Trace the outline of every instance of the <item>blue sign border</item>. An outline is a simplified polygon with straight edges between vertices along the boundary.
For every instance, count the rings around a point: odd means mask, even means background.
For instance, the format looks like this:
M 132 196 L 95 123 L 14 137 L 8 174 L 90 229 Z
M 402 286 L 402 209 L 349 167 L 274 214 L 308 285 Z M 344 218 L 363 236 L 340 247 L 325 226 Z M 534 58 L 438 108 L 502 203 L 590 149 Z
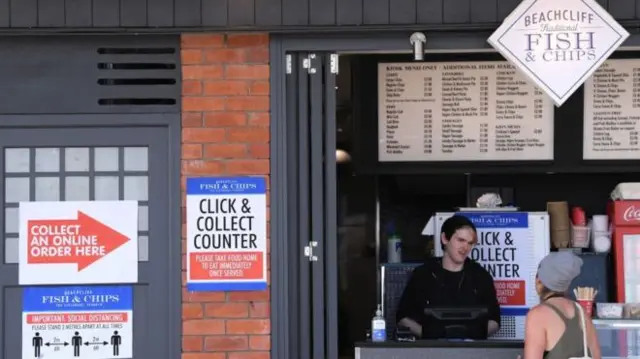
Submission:
M 31 287 L 23 288 L 23 312 L 81 312 L 104 311 L 133 311 L 133 290 L 131 286 L 57 286 L 55 287 Z M 94 296 L 101 296 L 97 298 Z
M 269 287 L 266 281 L 260 281 L 258 282 L 190 282 L 186 284 L 187 290 L 191 292 L 204 291 L 260 291 L 265 290 Z
M 263 177 L 254 177 L 248 176 L 246 177 L 195 177 L 186 179 L 186 195 L 237 195 L 260 194 L 266 194 L 267 188 L 266 179 Z
M 256 194 L 266 195 L 267 189 L 267 183 L 265 177 L 246 176 L 244 177 L 194 177 L 186 179 L 186 192 L 187 198 L 190 196 L 214 196 L 218 195 L 223 196 L 236 196 Z M 190 292 L 211 291 L 262 291 L 268 289 L 267 280 L 261 281 L 235 281 L 237 282 L 202 281 L 190 282 L 187 277 L 186 289 Z

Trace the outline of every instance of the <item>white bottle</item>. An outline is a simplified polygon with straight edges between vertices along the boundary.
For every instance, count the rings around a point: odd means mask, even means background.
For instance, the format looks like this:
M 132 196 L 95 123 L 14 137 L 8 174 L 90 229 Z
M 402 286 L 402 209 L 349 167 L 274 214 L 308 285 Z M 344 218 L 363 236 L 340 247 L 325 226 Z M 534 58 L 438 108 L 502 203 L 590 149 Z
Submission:
M 402 240 L 399 235 L 393 234 L 388 240 L 388 263 L 402 263 Z
M 382 342 L 386 341 L 386 323 L 384 317 L 382 316 L 382 312 L 381 305 L 379 304 L 376 311 L 375 315 L 372 320 L 372 342 Z

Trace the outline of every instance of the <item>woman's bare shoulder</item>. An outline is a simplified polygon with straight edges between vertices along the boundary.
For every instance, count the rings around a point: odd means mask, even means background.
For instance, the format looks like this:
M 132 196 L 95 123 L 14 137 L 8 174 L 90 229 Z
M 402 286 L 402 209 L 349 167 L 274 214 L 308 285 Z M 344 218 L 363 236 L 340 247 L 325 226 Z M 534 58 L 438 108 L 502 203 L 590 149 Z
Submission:
M 529 310 L 526 317 L 528 321 L 542 321 L 544 317 L 548 314 L 549 308 L 546 306 L 542 304 L 538 304 Z

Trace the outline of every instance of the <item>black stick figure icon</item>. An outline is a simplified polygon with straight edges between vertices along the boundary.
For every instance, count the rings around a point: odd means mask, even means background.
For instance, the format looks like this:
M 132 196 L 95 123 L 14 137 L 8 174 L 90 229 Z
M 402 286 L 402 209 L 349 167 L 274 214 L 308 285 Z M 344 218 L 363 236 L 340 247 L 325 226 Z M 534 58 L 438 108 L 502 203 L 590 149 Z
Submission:
M 41 348 L 43 344 L 43 339 L 40 335 L 39 332 L 36 332 L 35 335 L 32 340 L 32 345 L 34 348 L 34 357 L 36 358 L 40 358 L 41 354 Z
M 79 357 L 80 355 L 80 348 L 82 344 L 82 338 L 79 334 L 79 332 L 75 332 L 74 335 L 71 340 L 74 352 L 74 357 Z
M 113 348 L 113 356 L 119 356 L 119 347 L 122 343 L 121 341 L 121 337 L 118 333 L 118 331 L 114 331 L 114 333 L 111 337 L 111 344 Z

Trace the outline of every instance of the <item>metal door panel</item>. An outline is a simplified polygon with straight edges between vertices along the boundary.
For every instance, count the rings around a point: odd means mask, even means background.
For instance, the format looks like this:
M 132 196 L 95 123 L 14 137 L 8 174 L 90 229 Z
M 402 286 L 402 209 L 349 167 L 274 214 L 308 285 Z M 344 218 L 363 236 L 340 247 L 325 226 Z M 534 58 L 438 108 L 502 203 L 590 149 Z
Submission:
M 313 359 L 325 359 L 325 291 L 324 268 L 327 262 L 324 254 L 325 238 L 325 220 L 324 201 L 325 197 L 324 158 L 324 141 L 325 143 L 323 101 L 324 97 L 322 55 L 309 54 L 310 66 L 310 145 L 311 200 L 311 237 L 312 243 L 318 243 L 317 261 L 312 264 L 313 341 Z
M 299 263 L 298 272 L 294 274 L 299 295 L 297 299 L 299 324 L 297 332 L 298 338 L 298 349 L 301 359 L 309 359 L 312 345 L 311 334 L 313 329 L 311 319 L 311 294 L 310 290 L 311 282 L 311 265 L 307 257 L 302 256 L 304 249 L 311 241 L 309 230 L 310 222 L 310 202 L 309 193 L 310 189 L 309 176 L 309 128 L 308 124 L 309 118 L 309 105 L 308 78 L 307 69 L 298 61 L 293 62 L 298 65 L 292 70 L 292 74 L 286 84 L 290 85 L 288 93 L 294 92 L 296 96 L 294 114 L 293 119 L 297 119 L 293 128 L 297 130 L 295 137 L 297 150 L 297 192 L 297 233 L 297 243 Z M 296 56 L 296 60 L 303 58 Z
M 323 105 L 324 117 L 325 148 L 324 152 L 325 208 L 325 239 L 324 254 L 325 262 L 324 275 L 326 291 L 325 295 L 326 301 L 326 326 L 327 330 L 326 345 L 326 358 L 338 358 L 338 291 L 339 287 L 338 278 L 338 262 L 337 221 L 338 217 L 337 194 L 336 141 L 336 78 L 338 66 L 338 54 L 323 54 L 324 69 L 324 101 Z
M 337 358 L 337 297 L 338 285 L 337 280 L 336 171 L 335 164 L 335 74 L 331 70 L 331 54 L 300 53 L 290 55 L 291 63 L 287 84 L 288 121 L 287 126 L 293 126 L 298 130 L 289 134 L 295 138 L 297 176 L 293 180 L 296 184 L 296 195 L 297 243 L 303 250 L 305 260 L 299 264 L 299 273 L 292 274 L 293 283 L 299 290 L 297 314 L 301 317 L 296 328 L 300 334 L 299 346 L 294 347 L 300 358 L 318 359 Z
M 63 149 L 70 147 L 148 147 L 147 167 L 148 231 L 138 235 L 149 237 L 148 261 L 139 262 L 139 282 L 134 285 L 133 351 L 135 358 L 171 358 L 176 334 L 174 324 L 180 314 L 180 303 L 173 303 L 171 298 L 179 298 L 173 291 L 180 292 L 180 277 L 169 272 L 177 265 L 169 265 L 175 261 L 180 262 L 180 242 L 171 240 L 170 231 L 170 169 L 169 130 L 165 127 L 143 127 L 25 128 L 4 127 L 0 132 L 0 168 L 3 169 L 1 182 L 3 188 L 0 192 L 0 203 L 5 203 L 5 180 L 9 174 L 4 173 L 5 163 L 5 148 L 32 148 L 55 147 Z M 0 322 L 5 323 L 0 334 L 1 359 L 21 358 L 21 323 L 22 291 L 18 284 L 17 264 L 5 263 L 5 241 L 0 246 L 0 302 L 2 306 L 0 313 Z M 119 149 L 120 170 L 112 176 L 119 175 L 119 195 L 122 199 L 124 191 L 122 185 L 124 181 L 123 158 L 124 149 Z M 95 172 L 91 167 L 85 174 L 91 183 L 95 180 Z M 46 174 L 64 178 L 63 167 L 60 171 Z M 0 227 L 4 233 L 5 224 L 4 212 L 0 217 Z M 30 172 L 22 175 L 32 178 L 38 177 L 38 173 Z M 160 316 L 150 314 L 159 312 L 164 314 Z

